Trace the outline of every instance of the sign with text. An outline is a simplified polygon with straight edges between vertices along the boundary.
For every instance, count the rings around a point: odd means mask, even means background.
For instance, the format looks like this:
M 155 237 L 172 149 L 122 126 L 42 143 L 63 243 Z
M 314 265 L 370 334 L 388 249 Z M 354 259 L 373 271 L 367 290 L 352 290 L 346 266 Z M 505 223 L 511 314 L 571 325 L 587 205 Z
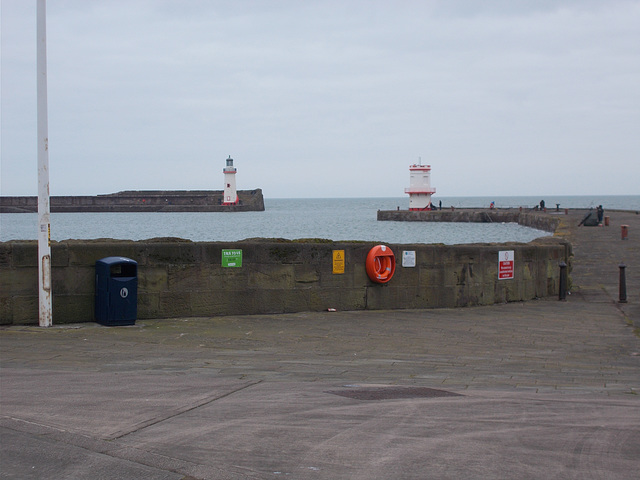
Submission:
M 403 251 L 402 258 L 402 266 L 405 267 L 415 267 L 416 265 L 416 252 L 414 251 Z
M 236 250 L 230 250 L 222 249 L 222 267 L 228 267 L 237 268 L 242 267 L 242 249 Z
M 514 279 L 514 251 L 510 251 L 499 251 L 499 262 L 498 277 L 500 280 L 505 279 Z
M 344 274 L 345 270 L 345 250 L 333 250 L 333 274 Z

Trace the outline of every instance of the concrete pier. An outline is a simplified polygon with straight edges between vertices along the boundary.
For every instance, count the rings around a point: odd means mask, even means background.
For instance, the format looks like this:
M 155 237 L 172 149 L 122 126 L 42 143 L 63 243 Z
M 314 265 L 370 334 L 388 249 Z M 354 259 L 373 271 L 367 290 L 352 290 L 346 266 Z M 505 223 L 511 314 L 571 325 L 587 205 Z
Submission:
M 50 200 L 51 212 L 68 213 L 83 212 L 220 212 L 265 211 L 262 189 L 238 191 L 238 203 L 231 205 L 223 205 L 223 191 L 127 191 L 110 194 L 93 196 L 52 196 Z M 37 197 L 13 196 L 0 196 L 0 213 L 32 213 L 37 211 Z
M 553 298 L 480 307 L 449 309 L 330 312 L 144 320 L 131 327 L 109 328 L 90 323 L 39 328 L 27 325 L 0 328 L 1 361 L 0 462 L 3 478 L 198 479 L 291 479 L 562 478 L 636 479 L 640 461 L 640 215 L 611 211 L 610 227 L 576 227 L 583 213 L 573 211 L 555 233 L 573 244 L 573 283 L 566 302 Z M 617 303 L 618 264 L 627 264 L 628 304 Z M 628 225 L 628 240 L 620 240 L 620 224 Z
M 427 222 L 479 223 L 513 223 L 550 232 L 554 232 L 560 223 L 561 217 L 535 211 L 521 211 L 515 208 L 507 209 L 477 209 L 465 208 L 452 210 L 433 210 L 419 211 L 397 210 L 384 211 L 380 210 L 377 213 L 377 221 Z

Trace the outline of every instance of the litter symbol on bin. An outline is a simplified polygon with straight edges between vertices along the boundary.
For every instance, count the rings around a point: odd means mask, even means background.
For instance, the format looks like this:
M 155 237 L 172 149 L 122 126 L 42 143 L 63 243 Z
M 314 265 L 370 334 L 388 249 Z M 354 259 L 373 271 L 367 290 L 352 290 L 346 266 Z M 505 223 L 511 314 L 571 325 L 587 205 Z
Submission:
M 125 287 L 123 287 L 120 291 L 120 295 L 123 299 L 128 297 L 129 293 L 129 290 Z

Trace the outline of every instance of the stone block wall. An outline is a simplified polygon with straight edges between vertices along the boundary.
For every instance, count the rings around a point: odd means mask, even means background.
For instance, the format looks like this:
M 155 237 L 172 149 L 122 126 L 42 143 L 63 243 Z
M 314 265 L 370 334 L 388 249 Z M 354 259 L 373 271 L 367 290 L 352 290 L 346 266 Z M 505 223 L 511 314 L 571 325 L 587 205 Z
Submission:
M 456 210 L 411 211 L 407 210 L 377 211 L 377 221 L 438 222 L 485 223 L 517 223 L 521 225 L 546 231 L 554 232 L 560 223 L 557 215 L 541 213 L 516 209 L 474 209 L 465 208 Z
M 108 256 L 122 256 L 138 261 L 138 319 L 317 311 L 333 308 L 343 310 L 458 307 L 526 300 L 558 294 L 559 261 L 570 262 L 571 245 L 559 238 L 546 238 L 527 244 L 423 245 L 389 245 L 395 254 L 397 263 L 395 275 L 389 283 L 382 285 L 370 282 L 365 270 L 365 258 L 375 243 L 354 242 L 253 240 L 229 243 L 217 242 L 200 243 L 173 239 L 158 239 L 134 242 L 109 240 L 53 242 L 52 246 L 53 324 L 94 321 L 95 261 Z M 12 241 L 0 243 L 0 324 L 37 324 L 38 311 L 37 270 L 37 241 Z M 498 254 L 499 250 L 515 250 L 515 279 L 498 280 Z M 242 268 L 222 267 L 222 249 L 242 250 Z M 345 250 L 345 274 L 333 274 L 333 250 Z M 402 254 L 404 250 L 416 252 L 416 267 L 402 267 Z
M 127 191 L 111 194 L 92 196 L 50 196 L 50 204 L 51 212 L 67 213 L 72 212 L 228 212 L 251 211 L 265 211 L 262 189 L 238 190 L 238 203 L 234 205 L 222 205 L 223 199 L 223 191 Z M 38 198 L 34 196 L 0 196 L 0 213 L 37 213 Z

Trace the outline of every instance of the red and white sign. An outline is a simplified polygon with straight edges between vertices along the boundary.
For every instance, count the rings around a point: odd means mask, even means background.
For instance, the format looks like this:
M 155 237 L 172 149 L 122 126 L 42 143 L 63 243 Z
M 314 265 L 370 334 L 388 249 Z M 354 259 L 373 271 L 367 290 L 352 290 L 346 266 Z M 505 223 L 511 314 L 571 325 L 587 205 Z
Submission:
M 514 251 L 499 251 L 498 279 L 514 279 Z

